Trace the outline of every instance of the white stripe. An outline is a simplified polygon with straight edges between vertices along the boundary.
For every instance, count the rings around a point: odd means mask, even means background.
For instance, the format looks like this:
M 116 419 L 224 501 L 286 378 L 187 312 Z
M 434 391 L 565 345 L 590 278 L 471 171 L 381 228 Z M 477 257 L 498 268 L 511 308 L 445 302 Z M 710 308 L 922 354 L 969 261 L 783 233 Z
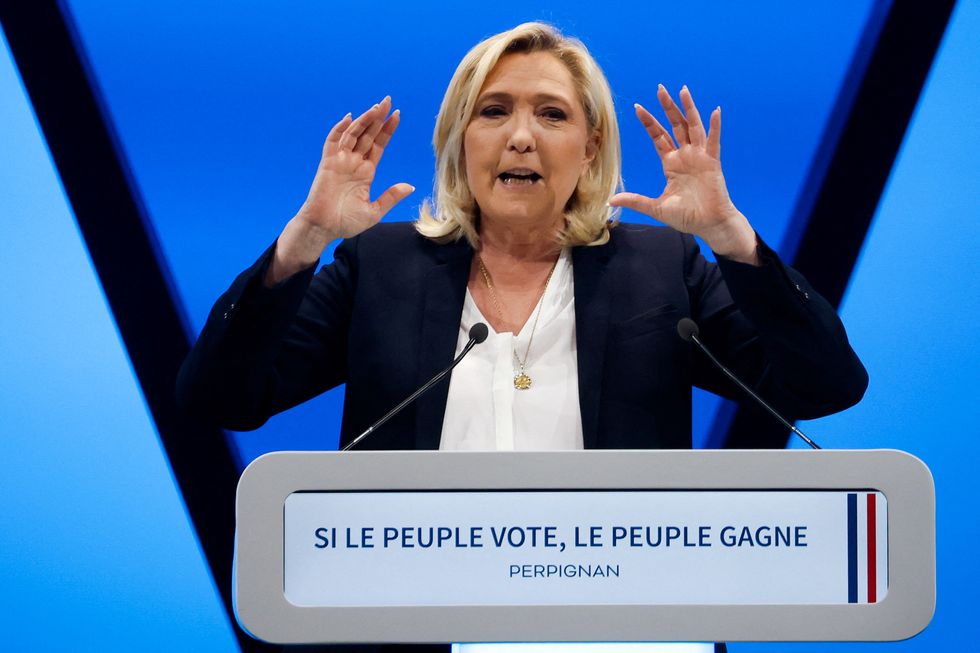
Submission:
M 867 603 L 868 597 L 867 571 L 868 567 L 867 550 L 867 492 L 857 492 L 857 531 L 856 535 L 857 545 L 857 603 Z

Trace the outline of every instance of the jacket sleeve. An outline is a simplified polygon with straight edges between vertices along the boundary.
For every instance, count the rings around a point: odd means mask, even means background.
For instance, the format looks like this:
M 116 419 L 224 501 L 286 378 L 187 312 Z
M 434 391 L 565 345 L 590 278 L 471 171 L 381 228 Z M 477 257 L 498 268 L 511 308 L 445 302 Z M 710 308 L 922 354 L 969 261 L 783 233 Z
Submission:
M 251 430 L 259 427 L 274 415 L 344 382 L 347 376 L 347 337 L 356 272 L 356 240 L 342 242 L 336 249 L 334 261 L 314 275 L 315 265 L 294 275 L 272 288 L 264 287 L 263 280 L 274 251 L 274 244 L 248 269 L 238 276 L 231 286 L 216 302 L 199 337 L 182 366 L 177 379 L 177 400 L 182 409 L 199 419 L 235 430 Z
M 844 328 L 833 307 L 813 289 L 801 274 L 781 262 L 777 254 L 758 239 L 758 251 L 763 264 L 759 267 L 732 261 L 719 256 L 717 265 L 706 262 L 692 237 L 683 235 L 686 251 L 685 279 L 692 302 L 692 313 L 700 328 L 701 339 L 712 352 L 760 395 L 791 419 L 812 419 L 843 410 L 857 403 L 863 396 L 868 384 L 867 372 L 848 342 Z M 694 355 L 696 384 L 720 395 L 742 401 L 745 395 L 699 352 Z

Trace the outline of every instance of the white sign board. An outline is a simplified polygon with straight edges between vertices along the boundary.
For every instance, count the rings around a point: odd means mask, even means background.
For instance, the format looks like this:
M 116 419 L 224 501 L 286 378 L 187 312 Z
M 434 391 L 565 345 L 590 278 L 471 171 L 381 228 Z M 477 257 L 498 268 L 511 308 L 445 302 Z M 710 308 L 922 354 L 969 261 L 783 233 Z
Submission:
M 886 498 L 878 492 L 680 491 L 522 491 L 443 492 L 312 492 L 292 493 L 285 501 L 284 528 L 285 599 L 298 606 L 517 605 L 664 604 L 838 604 L 883 600 L 887 589 Z
M 928 468 L 914 456 L 896 451 L 631 451 L 543 452 L 276 452 L 253 461 L 241 477 L 237 503 L 235 611 L 241 625 L 260 640 L 281 643 L 567 642 L 899 640 L 913 636 L 929 623 L 935 607 L 935 489 Z

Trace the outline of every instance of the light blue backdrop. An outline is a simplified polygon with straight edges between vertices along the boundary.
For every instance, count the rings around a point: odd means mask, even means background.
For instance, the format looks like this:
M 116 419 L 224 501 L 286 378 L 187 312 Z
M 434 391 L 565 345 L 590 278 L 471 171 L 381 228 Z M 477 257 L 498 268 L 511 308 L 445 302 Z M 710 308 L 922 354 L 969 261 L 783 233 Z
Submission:
M 233 651 L 238 647 L 108 307 L 48 151 L 10 56 L 6 40 L 0 33 L 0 239 L 4 244 L 0 305 L 0 496 L 0 642 L 9 651 Z

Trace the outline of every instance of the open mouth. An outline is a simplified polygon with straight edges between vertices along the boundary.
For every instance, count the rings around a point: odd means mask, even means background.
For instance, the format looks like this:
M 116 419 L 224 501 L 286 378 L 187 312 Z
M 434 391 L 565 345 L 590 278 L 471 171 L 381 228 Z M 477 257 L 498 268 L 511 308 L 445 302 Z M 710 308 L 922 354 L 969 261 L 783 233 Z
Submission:
M 511 170 L 501 173 L 498 177 L 502 183 L 509 186 L 529 186 L 540 180 L 542 176 L 534 171 L 528 170 Z

